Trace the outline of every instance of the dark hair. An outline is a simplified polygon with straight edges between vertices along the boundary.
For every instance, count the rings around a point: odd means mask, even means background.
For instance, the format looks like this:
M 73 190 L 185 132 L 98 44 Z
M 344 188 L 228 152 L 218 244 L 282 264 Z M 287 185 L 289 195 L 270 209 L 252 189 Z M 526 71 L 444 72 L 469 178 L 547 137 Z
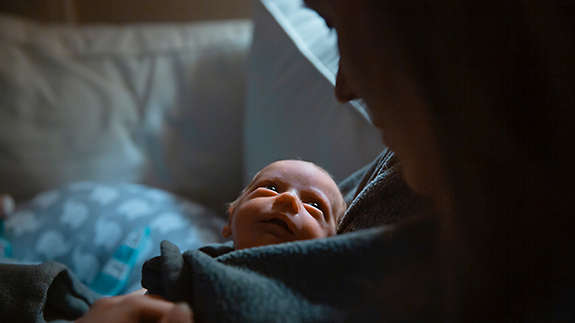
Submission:
M 569 287 L 566 277 L 572 276 L 573 268 L 568 259 L 572 253 L 570 240 L 575 234 L 573 207 L 569 204 L 573 183 L 568 179 L 574 164 L 569 149 L 574 145 L 571 123 L 575 122 L 575 1 L 544 0 L 467 1 L 455 0 L 420 0 L 388 1 L 372 0 L 372 26 L 381 26 L 381 33 L 392 34 L 395 43 L 388 48 L 419 86 L 418 90 L 429 106 L 455 205 L 454 214 L 442 215 L 443 263 L 450 289 L 447 310 L 455 321 L 475 321 L 496 315 L 514 321 L 537 320 L 537 312 L 546 317 L 556 305 L 559 289 Z

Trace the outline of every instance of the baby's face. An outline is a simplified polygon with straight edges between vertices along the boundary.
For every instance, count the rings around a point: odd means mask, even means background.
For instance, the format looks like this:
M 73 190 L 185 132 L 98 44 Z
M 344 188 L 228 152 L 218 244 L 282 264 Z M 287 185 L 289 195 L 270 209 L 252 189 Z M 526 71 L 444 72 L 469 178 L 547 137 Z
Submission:
M 313 164 L 305 161 L 285 160 L 273 163 L 264 168 L 254 179 L 250 185 L 237 202 L 230 209 L 229 223 L 223 230 L 224 236 L 232 237 L 236 249 L 240 249 L 277 243 L 326 237 L 336 233 L 336 217 L 344 212 L 345 204 L 337 186 L 330 176 Z

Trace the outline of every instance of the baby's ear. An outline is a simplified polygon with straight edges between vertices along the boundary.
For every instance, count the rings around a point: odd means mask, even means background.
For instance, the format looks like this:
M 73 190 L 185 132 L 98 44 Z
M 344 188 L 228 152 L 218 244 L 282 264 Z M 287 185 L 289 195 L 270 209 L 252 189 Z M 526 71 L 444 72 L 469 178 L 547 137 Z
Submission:
M 225 238 L 229 238 L 231 235 L 231 229 L 229 225 L 225 225 L 222 230 L 222 236 Z
M 234 211 L 235 211 L 235 207 L 236 201 L 235 201 L 231 203 L 229 203 L 227 211 L 228 217 L 228 219 L 231 219 L 231 217 Z
M 232 216 L 235 209 L 235 201 L 229 204 L 227 212 L 228 212 L 228 224 L 225 225 L 222 230 L 222 235 L 225 239 L 226 238 L 230 237 L 232 232 L 231 229 Z

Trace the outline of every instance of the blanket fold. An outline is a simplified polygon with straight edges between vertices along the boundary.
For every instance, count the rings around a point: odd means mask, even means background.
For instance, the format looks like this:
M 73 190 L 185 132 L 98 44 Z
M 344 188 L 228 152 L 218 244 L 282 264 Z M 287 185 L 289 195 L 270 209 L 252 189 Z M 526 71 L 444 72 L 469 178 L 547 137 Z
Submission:
M 75 278 L 64 265 L 52 261 L 38 265 L 0 264 L 0 310 L 2 322 L 54 322 L 64 320 L 75 320 L 86 312 L 97 296 Z
M 162 242 L 162 255 L 147 262 L 143 269 L 143 285 L 152 294 L 157 294 L 175 302 L 188 301 L 194 310 L 196 322 L 336 322 L 357 321 L 361 322 L 378 321 L 429 321 L 440 307 L 437 303 L 441 298 L 437 287 L 438 278 L 434 260 L 437 255 L 433 237 L 436 231 L 435 222 L 430 219 L 418 218 L 396 227 L 382 227 L 319 240 L 294 242 L 234 251 L 215 257 L 198 250 L 187 251 L 181 255 L 177 247 L 168 242 Z M 422 272 L 421 268 L 429 268 L 427 272 Z

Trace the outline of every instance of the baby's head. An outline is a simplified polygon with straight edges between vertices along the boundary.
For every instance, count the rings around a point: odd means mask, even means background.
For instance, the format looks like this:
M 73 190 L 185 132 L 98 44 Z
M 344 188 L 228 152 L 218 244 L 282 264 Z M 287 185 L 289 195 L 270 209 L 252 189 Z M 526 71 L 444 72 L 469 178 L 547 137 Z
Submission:
M 337 221 L 345 211 L 346 207 L 343 197 L 334 181 L 326 171 L 313 163 L 297 160 L 281 160 L 270 164 L 257 173 L 250 184 L 244 189 L 240 195 L 229 207 L 229 218 L 228 223 L 222 231 L 223 236 L 233 238 L 235 248 L 239 249 L 291 241 L 312 239 L 330 236 L 335 234 Z

